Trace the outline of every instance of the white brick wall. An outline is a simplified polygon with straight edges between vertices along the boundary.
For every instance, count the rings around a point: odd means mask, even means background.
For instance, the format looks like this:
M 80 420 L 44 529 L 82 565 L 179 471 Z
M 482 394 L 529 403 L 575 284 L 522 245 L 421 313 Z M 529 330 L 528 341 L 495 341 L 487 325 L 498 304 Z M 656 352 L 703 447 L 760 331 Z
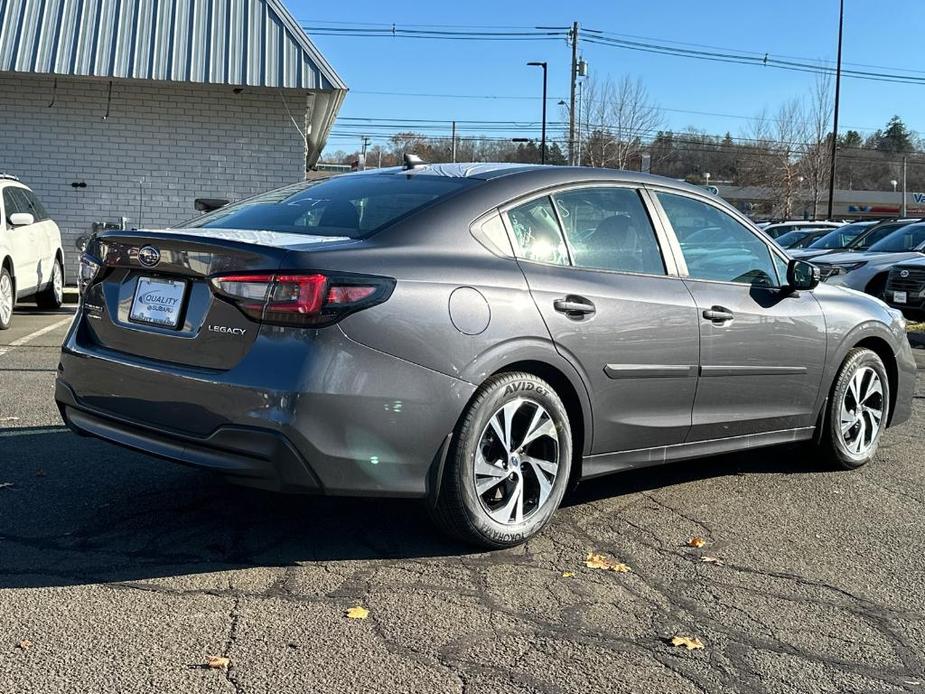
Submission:
M 104 80 L 61 78 L 53 95 L 53 77 L 0 73 L 0 171 L 17 175 L 36 192 L 62 230 L 68 279 L 73 281 L 77 255 L 74 240 L 91 229 L 93 222 L 129 218 L 129 227 L 155 228 L 176 224 L 196 215 L 192 202 L 199 196 L 234 200 L 304 178 L 304 142 L 291 121 L 278 91 L 249 88 L 237 95 L 227 86 L 127 81 L 113 82 L 110 116 L 106 118 L 108 82 Z M 305 120 L 306 95 L 292 92 L 285 94 L 290 111 L 300 124 Z M 71 182 L 86 182 L 86 188 L 73 188 Z

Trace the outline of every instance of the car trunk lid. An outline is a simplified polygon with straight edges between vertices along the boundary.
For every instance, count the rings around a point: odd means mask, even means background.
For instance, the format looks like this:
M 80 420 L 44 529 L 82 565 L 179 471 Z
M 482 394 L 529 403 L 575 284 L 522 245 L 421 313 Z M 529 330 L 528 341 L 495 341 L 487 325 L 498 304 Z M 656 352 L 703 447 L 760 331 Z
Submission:
M 264 231 L 207 229 L 153 231 L 112 231 L 97 235 L 86 251 L 102 263 L 99 278 L 88 289 L 84 298 L 85 326 L 89 338 L 102 348 L 145 358 L 209 369 L 230 369 L 244 357 L 258 336 L 260 324 L 214 291 L 209 278 L 232 273 L 277 273 L 289 252 L 357 243 L 349 239 Z

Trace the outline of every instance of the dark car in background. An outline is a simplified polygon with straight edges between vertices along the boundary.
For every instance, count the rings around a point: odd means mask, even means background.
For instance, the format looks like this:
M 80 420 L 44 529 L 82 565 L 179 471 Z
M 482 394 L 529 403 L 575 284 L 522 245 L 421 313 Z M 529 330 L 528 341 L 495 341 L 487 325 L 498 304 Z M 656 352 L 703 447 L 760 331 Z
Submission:
M 797 230 L 788 232 L 774 239 L 777 244 L 783 248 L 788 249 L 800 249 L 808 247 L 809 245 L 825 236 L 832 231 L 828 229 L 813 229 L 811 230 Z
M 920 321 L 925 315 L 925 258 L 903 262 L 891 268 L 884 293 L 883 298 L 887 303 L 901 310 L 909 317 Z
M 81 261 L 81 306 L 63 345 L 55 397 L 70 429 L 150 454 L 212 470 L 244 483 L 280 491 L 424 498 L 438 523 L 453 535 L 484 546 L 503 547 L 523 542 L 546 525 L 570 486 L 611 472 L 747 448 L 803 441 L 842 468 L 860 467 L 875 455 L 882 430 L 909 417 L 916 368 L 900 314 L 871 297 L 820 284 L 814 266 L 790 258 L 730 205 L 696 187 L 649 175 L 598 169 L 509 165 L 420 165 L 409 159 L 406 166 L 295 184 L 206 214 L 183 229 L 101 232 L 91 240 Z

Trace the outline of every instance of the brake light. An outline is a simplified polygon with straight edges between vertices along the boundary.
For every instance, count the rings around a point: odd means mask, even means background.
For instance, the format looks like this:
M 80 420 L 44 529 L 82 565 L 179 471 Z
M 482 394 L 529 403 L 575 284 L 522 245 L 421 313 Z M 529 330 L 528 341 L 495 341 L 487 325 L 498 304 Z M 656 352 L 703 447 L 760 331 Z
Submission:
M 78 288 L 80 296 L 84 296 L 87 288 L 96 278 L 102 266 L 99 262 L 88 254 L 84 253 L 80 255 L 78 271 Z
M 210 279 L 214 293 L 236 305 L 244 314 L 254 320 L 270 324 L 315 327 L 329 325 L 354 312 L 382 303 L 390 296 L 395 283 L 391 278 L 340 274 L 305 273 L 263 273 L 217 276 Z

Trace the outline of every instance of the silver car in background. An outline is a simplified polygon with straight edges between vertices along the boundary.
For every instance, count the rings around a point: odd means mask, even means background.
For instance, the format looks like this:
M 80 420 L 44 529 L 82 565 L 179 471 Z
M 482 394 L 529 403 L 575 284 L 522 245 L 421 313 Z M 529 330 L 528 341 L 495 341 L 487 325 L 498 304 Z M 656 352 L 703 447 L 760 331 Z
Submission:
M 337 495 L 400 496 L 425 500 L 439 526 L 465 541 L 489 547 L 513 546 L 541 531 L 573 484 L 617 471 L 762 446 L 799 442 L 839 467 L 856 468 L 874 457 L 883 429 L 909 418 L 916 368 L 901 314 L 873 298 L 818 283 L 818 269 L 788 256 L 735 209 L 699 188 L 649 175 L 600 169 L 509 165 L 423 165 L 409 158 L 405 166 L 300 183 L 222 208 L 181 229 L 101 232 L 92 239 L 80 263 L 81 306 L 63 345 L 55 393 L 63 419 L 74 431 L 269 489 Z

